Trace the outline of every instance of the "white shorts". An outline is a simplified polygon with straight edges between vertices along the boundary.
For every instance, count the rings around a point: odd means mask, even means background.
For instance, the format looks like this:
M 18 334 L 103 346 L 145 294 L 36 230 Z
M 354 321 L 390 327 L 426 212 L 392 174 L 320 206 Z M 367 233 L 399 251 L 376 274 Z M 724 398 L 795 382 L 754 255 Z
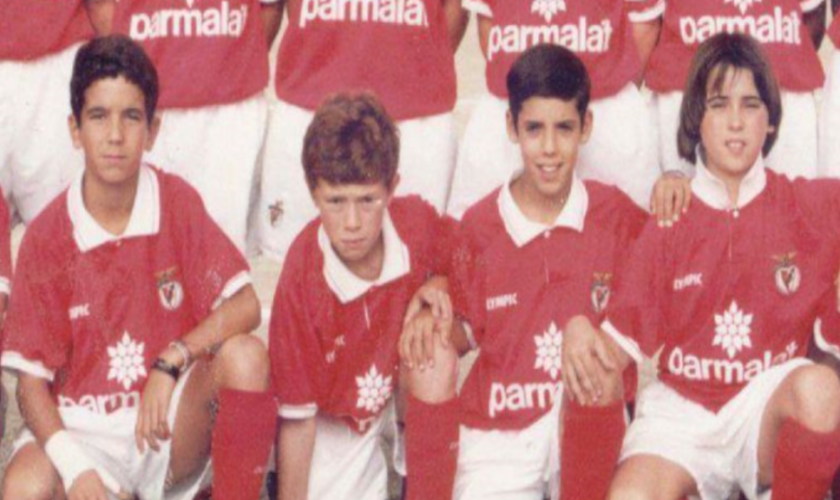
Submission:
M 832 56 L 832 60 L 827 68 L 827 77 L 820 107 L 819 166 L 818 177 L 840 178 L 840 50 L 834 50 Z
M 133 492 L 141 500 L 191 500 L 204 487 L 210 484 L 212 477 L 209 456 L 205 469 L 195 480 L 166 489 L 166 482 L 169 470 L 171 440 L 159 441 L 161 449 L 158 453 L 148 449 L 142 455 L 137 449 L 134 432 L 138 414 L 137 409 L 126 409 L 105 415 L 80 407 L 60 407 L 59 412 L 66 430 L 80 445 L 90 459 L 113 476 L 125 491 Z M 174 428 L 179 403 L 190 372 L 188 371 L 179 380 L 173 393 L 168 418 L 170 428 Z M 28 429 L 24 428 L 14 444 L 13 455 L 26 445 L 36 442 L 34 436 Z M 116 500 L 116 495 L 110 495 L 111 500 Z
M 798 177 L 813 178 L 817 177 L 817 167 L 818 127 L 815 95 L 811 92 L 800 93 L 781 91 L 782 109 L 782 120 L 776 141 L 765 164 L 774 171 L 792 178 Z M 656 116 L 660 140 L 660 161 L 664 171 L 679 170 L 690 176 L 695 172 L 693 166 L 678 156 L 677 137 L 683 92 L 671 92 L 664 94 L 655 94 L 651 102 Z
M 618 186 L 646 211 L 649 206 L 650 192 L 660 173 L 656 159 L 656 130 L 650 115 L 648 105 L 635 85 L 629 84 L 616 95 L 590 102 L 594 126 L 589 141 L 581 147 L 576 168 L 577 173 L 583 178 Z M 448 210 L 451 215 L 459 219 L 469 207 L 506 181 L 523 166 L 519 147 L 510 141 L 506 128 L 507 101 L 487 94 L 473 110 L 466 128 L 458 158 Z
M 558 394 L 551 411 L 530 426 L 520 431 L 482 430 L 461 426 L 460 431 L 459 452 L 453 500 L 542 500 L 547 497 L 555 500 L 559 498 L 560 436 L 560 411 L 562 396 Z
M 630 426 L 625 437 L 620 460 L 643 454 L 661 457 L 684 468 L 695 480 L 700 496 L 704 500 L 727 500 L 734 488 L 740 488 L 750 500 L 762 499 L 766 493 L 758 490 L 758 447 L 762 420 L 766 406 L 778 387 L 793 370 L 812 363 L 806 359 L 798 358 L 767 370 L 751 380 L 745 388 L 716 414 L 689 400 L 661 382 L 654 382 L 642 392 L 636 407 L 636 418 Z
M 62 51 L 33 61 L 0 61 L 0 182 L 14 218 L 28 224 L 59 194 L 64 190 L 83 167 L 83 155 L 73 147 L 68 125 L 68 118 L 71 114 L 69 87 L 75 55 L 81 45 L 77 44 Z
M 146 160 L 158 167 L 181 176 L 199 192 L 210 215 L 240 250 L 245 251 L 249 215 L 256 193 L 257 169 L 267 126 L 268 106 L 265 96 L 261 93 L 237 103 L 191 109 L 172 109 L 163 112 L 161 128 L 153 150 L 146 155 Z
M 316 416 L 316 433 L 309 478 L 308 498 L 314 500 L 326 499 L 339 500 L 386 500 L 388 496 L 388 469 L 382 443 L 386 436 L 397 438 L 394 404 L 390 404 L 364 434 L 360 434 L 353 430 L 342 420 L 322 415 Z M 404 475 L 405 466 L 398 457 L 402 455 L 403 443 L 399 439 L 394 447 L 395 469 Z
M 317 210 L 312 201 L 302 166 L 303 139 L 315 113 L 281 101 L 272 104 L 265 150 L 258 218 L 261 250 L 267 255 L 279 259 L 283 258 L 294 239 L 307 223 L 317 216 Z M 419 194 L 440 211 L 444 211 L 456 157 L 456 132 L 452 113 L 397 122 L 400 134 L 399 181 L 396 194 Z

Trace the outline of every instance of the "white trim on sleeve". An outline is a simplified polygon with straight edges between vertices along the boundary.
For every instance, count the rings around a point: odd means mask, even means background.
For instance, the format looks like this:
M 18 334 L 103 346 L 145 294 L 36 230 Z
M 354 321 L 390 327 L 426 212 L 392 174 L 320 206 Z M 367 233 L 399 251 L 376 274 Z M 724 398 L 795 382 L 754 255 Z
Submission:
M 249 272 L 244 270 L 231 278 L 225 285 L 220 295 L 213 303 L 211 310 L 217 309 L 223 302 L 231 297 L 246 286 L 252 284 L 252 278 Z
M 663 16 L 666 7 L 665 0 L 658 0 L 654 6 L 642 11 L 628 13 L 628 19 L 633 23 L 649 22 Z
M 0 294 L 5 294 L 8 296 L 12 295 L 11 294 L 11 283 L 9 278 L 5 277 L 0 277 Z
M 822 351 L 832 355 L 840 361 L 840 346 L 828 342 L 823 335 L 821 329 L 822 320 L 817 319 L 814 325 L 814 338 L 816 346 Z
M 0 359 L 0 365 L 5 368 L 25 373 L 34 376 L 43 378 L 51 382 L 55 379 L 55 373 L 47 368 L 39 361 L 33 361 L 26 358 L 20 353 L 15 351 L 8 351 L 3 353 Z
M 644 356 L 637 342 L 621 333 L 618 329 L 607 320 L 606 320 L 601 324 L 600 328 L 608 335 L 632 358 L 638 363 L 642 362 Z
M 492 9 L 485 3 L 478 0 L 462 0 L 462 7 L 466 10 L 488 18 L 492 18 L 493 14 Z
M 826 0 L 802 0 L 800 3 L 800 7 L 804 13 L 809 13 L 817 8 L 823 4 Z
M 308 403 L 310 404 L 298 405 L 279 405 L 278 414 L 280 417 L 288 419 L 300 420 L 313 417 L 317 414 L 318 408 L 315 403 Z

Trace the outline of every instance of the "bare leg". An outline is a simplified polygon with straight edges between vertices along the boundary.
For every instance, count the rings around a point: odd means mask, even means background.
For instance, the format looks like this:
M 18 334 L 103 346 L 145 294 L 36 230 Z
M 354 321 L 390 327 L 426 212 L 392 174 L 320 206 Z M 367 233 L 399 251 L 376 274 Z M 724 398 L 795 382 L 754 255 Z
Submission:
M 651 455 L 637 455 L 629 458 L 620 465 L 609 490 L 608 500 L 678 500 L 693 494 L 697 494 L 697 486 L 694 480 L 688 472 L 680 466 L 666 459 Z
M 6 471 L 2 486 L 2 498 L 20 500 L 61 500 L 65 498 L 64 490 L 59 477 L 46 454 L 38 444 L 34 442 L 25 446 L 15 454 Z

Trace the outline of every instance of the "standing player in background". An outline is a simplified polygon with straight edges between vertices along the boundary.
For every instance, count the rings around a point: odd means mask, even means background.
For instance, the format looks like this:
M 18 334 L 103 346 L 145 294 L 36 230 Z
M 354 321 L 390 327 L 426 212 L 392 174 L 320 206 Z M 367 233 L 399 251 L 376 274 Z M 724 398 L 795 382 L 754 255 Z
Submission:
M 455 222 L 440 218 L 433 207 L 416 196 L 394 198 L 400 145 L 395 125 L 373 96 L 342 93 L 328 99 L 317 111 L 304 139 L 303 160 L 309 191 L 320 215 L 298 235 L 288 253 L 275 295 L 270 328 L 270 354 L 282 421 L 278 438 L 279 500 L 387 500 L 387 470 L 380 446 L 380 435 L 391 432 L 395 422 L 393 398 L 400 376 L 397 349 L 406 310 L 413 295 L 430 276 L 446 274 L 447 248 Z M 456 453 L 450 445 L 457 444 L 457 404 L 453 401 L 455 377 L 447 403 L 437 404 L 436 399 L 409 398 L 407 412 L 408 500 L 447 500 L 451 494 L 452 479 L 439 471 L 454 468 Z M 444 453 L 417 458 L 415 442 Z
M 677 135 L 683 91 L 693 53 L 702 42 L 719 32 L 746 32 L 760 42 L 773 66 L 781 88 L 784 114 L 773 152 L 767 159 L 767 166 L 777 172 L 793 177 L 800 176 L 812 178 L 819 174 L 817 165 L 818 127 L 814 92 L 823 85 L 824 73 L 816 51 L 822 39 L 825 27 L 825 0 L 666 0 L 661 35 L 645 74 L 645 84 L 655 93 L 652 103 L 659 134 L 659 160 L 664 171 L 679 171 L 689 176 L 693 175 L 694 167 L 679 156 L 677 150 Z
M 595 123 L 590 141 L 581 148 L 578 169 L 580 177 L 620 187 L 641 207 L 648 208 L 651 189 L 660 172 L 656 162 L 656 134 L 648 109 L 635 83 L 641 80 L 643 70 L 656 42 L 664 0 L 464 0 L 464 7 L 478 14 L 479 41 L 486 59 L 486 82 L 490 92 L 473 111 L 460 149 L 448 211 L 458 218 L 471 205 L 507 179 L 521 164 L 519 149 L 506 138 L 504 115 L 508 110 L 505 77 L 516 58 L 529 47 L 542 43 L 562 44 L 577 54 L 586 64 L 593 86 L 591 107 Z
M 254 202 L 258 159 L 264 142 L 268 116 L 268 106 L 264 93 L 269 81 L 268 49 L 280 25 L 281 5 L 277 0 L 121 0 L 113 5 L 113 32 L 127 35 L 142 45 L 156 66 L 161 80 L 160 108 L 162 112 L 161 130 L 154 148 L 148 155 L 149 161 L 183 177 L 199 191 L 210 214 L 241 251 L 245 251 L 249 212 Z
M 275 429 L 276 404 L 269 390 L 270 368 L 264 345 L 246 333 L 259 325 L 259 306 L 243 256 L 207 214 L 196 191 L 179 178 L 142 163 L 142 153 L 152 147 L 159 124 L 155 111 L 158 89 L 155 68 L 139 46 L 123 36 L 94 39 L 78 51 L 71 84 L 72 110 L 70 128 L 74 145 L 84 151 L 85 169 L 64 193 L 55 199 L 30 225 L 21 246 L 3 346 L 2 367 L 19 372 L 18 400 L 27 428 L 16 442 L 14 455 L 4 477 L 2 498 L 26 500 L 59 498 L 105 500 L 120 492 L 145 500 L 192 499 L 206 474 L 211 454 L 214 467 L 213 496 L 227 500 L 258 499 Z
M 96 20 L 96 8 L 101 0 L 4 0 L 0 9 L 0 181 L 15 219 L 28 223 L 57 195 L 68 185 L 71 179 L 82 167 L 82 156 L 73 148 L 66 130 L 70 108 L 68 87 L 74 56 L 80 44 L 94 35 L 92 20 Z
M 295 236 L 317 213 L 308 192 L 301 163 L 301 153 L 304 134 L 313 116 L 313 110 L 329 95 L 340 91 L 361 90 L 374 91 L 400 129 L 401 148 L 399 192 L 419 194 L 441 211 L 445 208 L 456 155 L 456 132 L 452 113 L 456 99 L 454 53 L 463 35 L 467 20 L 458 0 L 285 0 L 289 21 L 281 43 L 277 62 L 276 89 L 279 102 L 271 109 L 259 205 L 259 228 L 262 251 L 271 256 L 282 259 Z
M 590 84 L 584 63 L 569 50 L 552 44 L 528 49 L 513 65 L 506 80 L 511 102 L 506 124 L 509 138 L 518 148 L 524 169 L 469 209 L 462 220 L 463 245 L 456 253 L 449 282 L 455 314 L 466 326 L 455 329 L 455 338 L 467 337 L 449 344 L 480 348 L 480 353 L 460 393 L 461 430 L 454 498 L 461 500 L 499 499 L 532 500 L 556 498 L 558 468 L 563 475 L 560 486 L 564 500 L 602 500 L 615 466 L 624 426 L 624 405 L 620 394 L 612 396 L 608 405 L 585 406 L 575 403 L 563 405 L 564 437 L 574 438 L 559 451 L 560 411 L 565 388 L 561 352 L 565 324 L 571 317 L 582 314 L 595 320 L 602 319 L 610 301 L 610 290 L 620 278 L 625 253 L 646 221 L 646 214 L 617 188 L 577 178 L 578 155 L 596 125 L 588 108 Z M 416 332 L 428 330 L 414 324 L 431 320 L 427 311 L 410 322 L 401 344 L 403 357 L 415 371 L 438 372 L 437 381 L 454 381 L 451 349 L 417 348 L 424 343 Z M 436 352 L 431 369 L 424 352 Z M 455 473 L 441 468 L 440 474 Z

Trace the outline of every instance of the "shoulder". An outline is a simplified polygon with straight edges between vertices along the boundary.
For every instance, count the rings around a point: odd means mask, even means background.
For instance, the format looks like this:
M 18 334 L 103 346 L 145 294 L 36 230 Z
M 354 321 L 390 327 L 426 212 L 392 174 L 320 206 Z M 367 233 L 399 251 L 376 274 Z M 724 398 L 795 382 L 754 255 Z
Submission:
M 483 245 L 487 243 L 494 235 L 504 231 L 504 224 L 501 218 L 498 201 L 499 195 L 501 188 L 497 188 L 489 194 L 469 208 L 464 215 L 461 223 L 464 235 L 474 244 Z
M 614 186 L 610 186 L 594 181 L 586 180 L 584 184 L 589 199 L 586 220 L 597 225 L 615 227 L 629 224 L 641 228 L 649 218 L 649 214 L 640 208 L 622 191 Z
M 204 210 L 204 204 L 197 190 L 181 177 L 175 174 L 165 172 L 154 166 L 149 166 L 157 181 L 161 201 L 164 207 L 175 210 L 191 208 Z
M 284 280 L 302 281 L 305 277 L 321 276 L 324 260 L 322 251 L 318 242 L 318 230 L 321 222 L 317 219 L 310 222 L 294 239 L 284 260 L 282 274 Z

